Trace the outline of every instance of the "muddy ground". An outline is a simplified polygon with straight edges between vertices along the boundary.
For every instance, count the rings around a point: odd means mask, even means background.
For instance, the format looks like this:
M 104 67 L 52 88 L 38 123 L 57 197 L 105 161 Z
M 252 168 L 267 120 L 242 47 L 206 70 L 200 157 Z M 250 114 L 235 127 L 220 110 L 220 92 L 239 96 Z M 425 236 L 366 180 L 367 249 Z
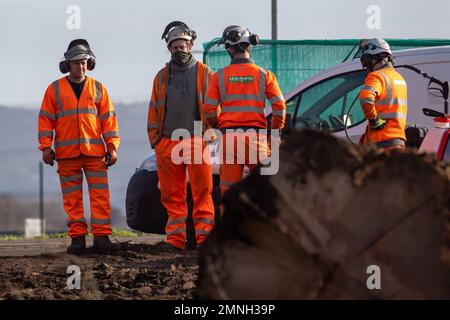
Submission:
M 162 241 L 155 244 L 145 244 L 122 242 L 117 244 L 117 249 L 113 254 L 99 255 L 94 253 L 89 249 L 84 255 L 76 256 L 63 253 L 50 253 L 36 256 L 20 257 L 0 257 L 0 299 L 147 299 L 192 299 L 198 272 L 198 253 L 194 250 L 181 251 L 169 248 Z M 80 266 L 81 273 L 81 289 L 67 289 L 67 280 L 69 276 L 66 269 L 72 265 Z

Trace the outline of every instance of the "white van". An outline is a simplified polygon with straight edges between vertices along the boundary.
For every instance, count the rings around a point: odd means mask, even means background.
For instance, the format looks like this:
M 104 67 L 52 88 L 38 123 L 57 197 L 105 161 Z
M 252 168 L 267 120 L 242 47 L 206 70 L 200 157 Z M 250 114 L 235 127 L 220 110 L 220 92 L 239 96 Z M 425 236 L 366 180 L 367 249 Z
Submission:
M 288 111 L 291 115 L 291 124 L 293 129 L 309 127 L 318 129 L 327 130 L 340 137 L 346 138 L 344 122 L 346 123 L 350 139 L 357 143 L 360 137 L 364 132 L 367 124 L 357 97 L 362 87 L 367 72 L 363 70 L 359 58 L 355 60 L 342 63 L 320 73 L 299 85 L 285 95 Z M 405 50 L 393 52 L 396 69 L 405 78 L 408 88 L 408 110 L 407 121 L 410 125 L 414 124 L 425 127 L 433 127 L 433 118 L 425 116 L 421 111 L 425 107 L 444 112 L 444 106 L 441 93 L 436 89 L 440 87 L 433 83 L 428 89 L 429 80 L 417 73 L 402 66 L 409 65 L 417 68 L 431 76 L 442 81 L 450 81 L 450 46 L 435 47 Z

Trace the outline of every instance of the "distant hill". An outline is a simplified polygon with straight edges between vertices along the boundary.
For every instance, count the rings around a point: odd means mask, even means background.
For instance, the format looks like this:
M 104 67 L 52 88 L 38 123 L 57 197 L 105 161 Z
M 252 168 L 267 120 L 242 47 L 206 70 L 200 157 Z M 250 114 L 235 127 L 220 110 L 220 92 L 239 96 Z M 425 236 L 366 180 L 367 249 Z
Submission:
M 41 158 L 41 153 L 38 149 L 37 132 L 37 122 L 39 110 L 33 109 L 0 107 L 0 195 L 10 195 L 17 199 L 29 200 L 38 200 L 39 192 L 39 180 L 38 165 Z M 125 222 L 125 203 L 126 189 L 130 178 L 137 168 L 148 155 L 150 148 L 146 132 L 148 104 L 146 102 L 127 105 L 115 105 L 118 117 L 121 140 L 118 163 L 109 170 L 110 188 L 112 205 L 120 210 Z M 44 166 L 44 189 L 46 200 L 60 197 L 61 192 L 55 166 Z M 86 181 L 84 178 L 85 208 L 85 215 L 90 215 Z M 8 219 L 2 215 L 0 219 L 0 230 L 4 229 L 1 224 Z M 30 213 L 30 217 L 38 217 L 37 213 Z

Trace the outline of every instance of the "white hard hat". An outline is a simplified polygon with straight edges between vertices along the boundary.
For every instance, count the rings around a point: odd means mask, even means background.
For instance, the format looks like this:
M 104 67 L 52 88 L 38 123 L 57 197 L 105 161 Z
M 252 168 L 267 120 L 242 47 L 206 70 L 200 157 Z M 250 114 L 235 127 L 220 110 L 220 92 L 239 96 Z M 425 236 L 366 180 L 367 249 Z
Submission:
M 252 34 L 249 30 L 243 27 L 235 25 L 231 25 L 226 28 L 223 32 L 221 41 L 220 43 L 231 46 L 241 43 L 248 43 L 252 45 L 257 45 L 259 42 L 259 38 L 256 34 Z
M 90 51 L 86 46 L 82 45 L 76 45 L 68 50 L 66 54 L 67 59 L 66 60 L 70 61 L 81 60 L 86 59 L 87 60 L 91 58 Z
M 361 46 L 362 48 L 362 54 L 375 55 L 379 54 L 380 53 L 387 53 L 392 56 L 392 52 L 389 45 L 384 39 L 378 38 L 375 38 L 367 40 L 367 42 L 362 42 Z
M 195 39 L 196 41 L 197 36 L 195 31 L 190 29 L 186 24 L 180 21 L 176 21 L 169 23 L 166 27 L 162 35 L 162 39 L 164 39 L 169 46 L 171 42 L 175 40 L 182 39 L 193 42 Z
M 176 27 L 169 31 L 168 35 L 167 36 L 167 42 L 169 45 L 172 41 L 182 39 L 189 41 L 193 41 L 193 39 L 189 32 L 188 33 L 185 29 L 178 27 Z

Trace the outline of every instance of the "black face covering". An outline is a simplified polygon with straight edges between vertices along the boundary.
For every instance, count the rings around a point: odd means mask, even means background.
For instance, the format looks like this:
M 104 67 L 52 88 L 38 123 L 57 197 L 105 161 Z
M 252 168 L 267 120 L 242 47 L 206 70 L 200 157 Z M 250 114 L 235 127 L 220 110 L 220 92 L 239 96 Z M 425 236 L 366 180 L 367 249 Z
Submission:
M 172 56 L 171 60 L 174 64 L 182 66 L 186 65 L 190 59 L 191 59 L 192 55 L 190 52 L 186 52 L 181 50 L 177 50 L 176 52 L 172 54 Z

